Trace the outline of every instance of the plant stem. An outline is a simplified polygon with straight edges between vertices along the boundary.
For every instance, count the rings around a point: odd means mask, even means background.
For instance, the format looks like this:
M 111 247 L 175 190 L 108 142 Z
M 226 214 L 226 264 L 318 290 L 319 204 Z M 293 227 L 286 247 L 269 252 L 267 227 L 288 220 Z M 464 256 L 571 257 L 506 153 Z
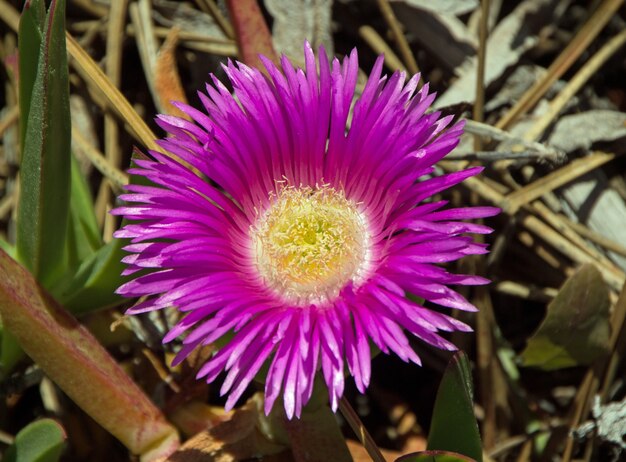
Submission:
M 346 398 L 343 395 L 339 403 L 339 407 L 340 411 L 364 447 L 371 458 L 375 462 L 387 462 L 371 436 Z

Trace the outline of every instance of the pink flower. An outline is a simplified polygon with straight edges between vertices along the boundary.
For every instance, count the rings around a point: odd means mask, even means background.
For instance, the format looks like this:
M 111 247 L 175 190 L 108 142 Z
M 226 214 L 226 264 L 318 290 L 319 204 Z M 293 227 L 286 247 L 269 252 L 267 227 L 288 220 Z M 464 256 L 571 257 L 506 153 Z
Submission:
M 370 382 L 370 340 L 383 351 L 417 364 L 421 361 L 410 345 L 407 333 L 441 349 L 455 349 L 438 331 L 470 331 L 468 325 L 407 298 L 408 293 L 444 307 L 472 311 L 476 308 L 448 286 L 482 284 L 489 281 L 477 276 L 451 274 L 437 264 L 487 252 L 484 245 L 475 243 L 466 233 L 489 233 L 492 229 L 460 220 L 493 216 L 499 210 L 491 207 L 445 208 L 446 201 L 426 201 L 432 196 L 480 172 L 480 168 L 419 180 L 433 172 L 433 165 L 457 145 L 464 122 L 446 128 L 453 118 L 425 112 L 434 100 L 426 85 L 416 93 L 419 75 L 406 82 L 403 72 L 381 77 L 383 59 L 378 58 L 361 96 L 354 102 L 358 66 L 356 50 L 343 60 L 329 60 L 321 48 L 318 67 L 311 47 L 305 45 L 305 70 L 297 69 L 283 56 L 281 69 L 264 59 L 269 79 L 258 70 L 231 61 L 224 67 L 236 96 L 214 77 L 200 97 L 204 110 L 178 104 L 196 123 L 161 114 L 156 121 L 170 136 L 158 143 L 167 154 L 151 152 L 152 160 L 138 160 L 130 173 L 148 178 L 153 186 L 129 185 L 121 199 L 128 203 L 112 212 L 134 221 L 116 233 L 116 237 L 129 239 L 126 274 L 149 269 L 117 290 L 126 297 L 148 297 L 127 312 L 135 314 L 176 306 L 184 316 L 165 338 L 164 343 L 183 336 L 183 345 L 174 362 L 179 363 L 196 347 L 213 343 L 230 333 L 232 337 L 200 370 L 197 376 L 210 382 L 226 371 L 221 393 L 229 395 L 226 406 L 230 410 L 264 364 L 270 364 L 265 384 L 265 411 L 269 412 L 278 396 L 283 399 L 287 417 L 298 416 L 311 396 L 315 374 L 321 368 L 334 410 L 343 392 L 345 365 L 362 393 Z

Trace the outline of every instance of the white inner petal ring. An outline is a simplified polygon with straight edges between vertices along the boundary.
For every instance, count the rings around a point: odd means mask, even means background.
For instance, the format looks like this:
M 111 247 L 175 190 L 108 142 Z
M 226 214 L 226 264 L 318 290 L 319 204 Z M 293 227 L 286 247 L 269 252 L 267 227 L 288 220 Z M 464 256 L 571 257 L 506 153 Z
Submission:
M 284 187 L 274 199 L 271 206 L 259 216 L 251 232 L 256 267 L 267 286 L 285 301 L 300 306 L 329 302 L 338 296 L 342 288 L 352 281 L 357 286 L 365 278 L 371 257 L 370 240 L 366 218 L 354 202 L 347 199 L 343 193 L 327 186 L 314 188 L 307 187 Z

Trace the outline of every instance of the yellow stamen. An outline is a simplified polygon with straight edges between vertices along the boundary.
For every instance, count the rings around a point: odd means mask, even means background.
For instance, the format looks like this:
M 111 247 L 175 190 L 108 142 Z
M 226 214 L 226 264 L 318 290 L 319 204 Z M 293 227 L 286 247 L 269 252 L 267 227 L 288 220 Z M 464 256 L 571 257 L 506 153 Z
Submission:
M 358 284 L 363 277 L 370 257 L 369 240 L 365 218 L 354 202 L 346 199 L 344 193 L 327 186 L 314 188 L 307 187 L 283 187 L 269 209 L 261 215 L 250 231 L 256 252 L 256 265 L 261 275 L 270 288 L 287 301 L 299 305 L 318 304 L 333 299 L 348 282 L 352 281 Z

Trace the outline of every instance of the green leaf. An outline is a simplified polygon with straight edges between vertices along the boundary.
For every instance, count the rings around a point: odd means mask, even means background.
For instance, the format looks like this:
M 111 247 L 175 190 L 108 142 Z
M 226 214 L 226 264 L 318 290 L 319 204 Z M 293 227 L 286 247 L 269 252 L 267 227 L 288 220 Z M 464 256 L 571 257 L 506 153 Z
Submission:
M 119 239 L 115 239 L 102 247 L 79 267 L 75 275 L 67 284 L 56 287 L 53 291 L 55 298 L 75 314 L 81 314 L 116 305 L 123 301 L 123 298 L 115 294 L 115 290 L 128 279 L 120 275 L 125 267 L 121 260 L 125 254 L 122 249 L 127 241 Z
M 30 106 L 21 119 L 22 126 L 26 123 L 20 170 L 21 186 L 17 223 L 17 256 L 45 287 L 51 287 L 66 269 L 65 249 L 64 245 L 68 222 L 70 187 L 70 150 L 71 130 L 69 100 L 69 86 L 65 37 L 65 0 L 52 0 L 46 19 L 39 51 L 35 80 L 32 80 L 33 64 L 25 58 L 23 66 L 27 71 L 27 77 L 20 79 L 20 95 L 30 94 Z M 35 2 L 21 27 L 20 32 L 37 34 L 40 11 L 39 3 Z M 31 40 L 19 35 L 20 57 L 32 52 L 37 39 Z
M 92 256 L 103 244 L 99 230 L 94 210 L 93 200 L 86 181 L 81 173 L 76 159 L 72 156 L 71 169 L 71 186 L 70 207 L 69 226 L 66 241 L 66 249 L 69 268 L 73 274 L 80 264 Z
M 112 306 L 120 303 L 125 299 L 115 294 L 115 290 L 130 279 L 121 275 L 126 266 L 121 261 L 126 254 L 122 249 L 128 243 L 128 239 L 115 239 L 102 247 L 92 256 L 83 262 L 74 276 L 73 279 L 52 290 L 55 297 L 74 314 L 81 314 Z M 150 185 L 151 183 L 142 176 L 132 175 L 131 184 L 139 184 Z M 132 159 L 147 157 L 137 149 L 133 153 Z
M 609 290 L 598 269 L 592 264 L 585 264 L 567 280 L 553 301 L 548 305 L 546 317 L 535 333 L 528 341 L 527 346 L 521 355 L 523 365 L 537 367 L 547 371 L 581 365 L 590 365 L 598 358 L 608 352 L 610 332 L 610 307 Z
M 45 24 L 45 2 L 42 0 L 34 0 L 25 2 L 19 25 L 19 74 L 20 78 L 19 93 L 20 119 L 20 144 L 23 148 L 26 134 L 28 115 L 30 111 L 32 92 L 36 79 L 41 45 Z
M 396 459 L 396 462 L 475 462 L 475 459 L 456 453 L 448 451 L 438 451 L 434 450 L 432 451 L 424 451 L 417 453 L 409 454 Z
M 3 250 L 13 258 L 17 257 L 16 256 L 16 248 L 10 243 L 4 239 L 0 237 L 0 249 L 2 249 Z
M 20 144 L 23 148 L 26 134 L 26 123 L 30 110 L 32 91 L 36 79 L 39 60 L 39 52 L 41 45 L 45 23 L 45 2 L 41 0 L 25 1 L 19 25 L 19 74 L 20 78 L 19 95 L 20 119 Z M 0 318 L 0 377 L 6 376 L 25 355 L 13 335 L 3 327 Z M 0 238 L 0 248 L 6 252 L 14 259 L 17 255 L 17 249 L 7 241 Z
M 16 339 L 0 322 L 0 379 L 6 377 L 13 369 L 25 356 Z
M 31 423 L 25 427 L 17 434 L 14 442 L 8 449 L 3 459 L 7 462 L 55 462 L 59 460 L 63 451 L 67 436 L 62 426 L 57 422 L 51 419 L 46 418 Z
M 473 389 L 469 361 L 464 353 L 458 352 L 453 357 L 447 367 L 438 390 L 434 407 L 427 447 L 428 450 L 452 451 L 476 460 L 482 462 L 482 450 L 479 432 L 473 409 Z

